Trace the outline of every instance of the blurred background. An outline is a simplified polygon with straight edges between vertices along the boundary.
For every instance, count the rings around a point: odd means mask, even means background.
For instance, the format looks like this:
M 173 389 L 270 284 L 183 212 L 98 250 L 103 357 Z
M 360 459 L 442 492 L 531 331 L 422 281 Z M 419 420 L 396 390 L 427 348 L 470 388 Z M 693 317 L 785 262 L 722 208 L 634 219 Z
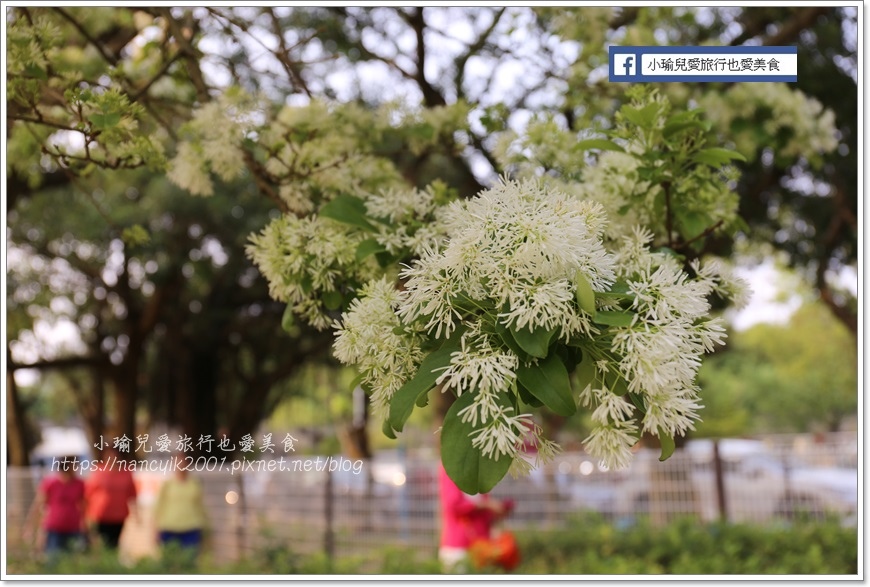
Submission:
M 816 119 L 795 116 L 771 126 L 790 104 L 758 96 L 739 102 L 721 130 L 752 150 L 736 186 L 746 227 L 733 244 L 714 243 L 715 253 L 732 257 L 755 291 L 754 300 L 741 312 L 718 307 L 731 326 L 726 348 L 707 358 L 700 372 L 704 419 L 671 459 L 661 464 L 654 449 L 639 444 L 635 463 L 625 471 L 605 471 L 582 451 L 589 424 L 584 418 L 545 420 L 546 434 L 562 443 L 564 454 L 526 479 L 506 478 L 494 492 L 518 502 L 508 526 L 523 533 L 523 573 L 742 572 L 855 573 L 859 519 L 858 314 L 857 7 L 623 8 L 13 8 L 7 11 L 7 33 L 17 23 L 43 19 L 56 29 L 55 68 L 72 67 L 86 79 L 121 79 L 157 129 L 179 127 L 195 106 L 231 84 L 264 93 L 277 104 L 304 104 L 318 98 L 370 107 L 393 99 L 432 109 L 462 101 L 471 105 L 470 127 L 410 149 L 421 128 L 396 133 L 374 149 L 416 186 L 439 178 L 467 197 L 503 172 L 491 134 L 524 127 L 538 112 L 552 112 L 569 131 L 600 125 L 622 104 L 625 87 L 605 81 L 607 45 L 798 45 L 799 76 L 790 88 L 819 106 Z M 368 417 L 365 394 L 354 388 L 355 373 L 331 358 L 332 335 L 285 319 L 285 304 L 270 299 L 266 282 L 244 253 L 245 242 L 280 211 L 252 170 L 233 181 L 216 182 L 211 198 L 193 197 L 147 167 L 103 162 L 87 172 L 54 148 L 70 138 L 27 109 L 49 112 L 64 101 L 48 89 L 54 72 L 49 66 L 6 79 L 44 84 L 29 107 L 7 97 L 6 144 L 6 545 L 11 571 L 40 572 L 22 532 L 23 521 L 52 459 L 69 454 L 93 459 L 101 442 L 128 436 L 139 460 L 164 457 L 142 450 L 166 433 L 174 445 L 179 437 L 273 438 L 277 454 L 255 453 L 260 459 L 335 457 L 364 463 L 359 472 L 195 472 L 205 488 L 211 528 L 207 556 L 250 572 L 432 572 L 438 544 L 437 414 L 417 409 L 399 440 L 388 440 Z M 125 526 L 121 551 L 126 567 L 156 554 L 150 511 L 164 474 L 136 472 L 142 518 Z M 666 555 L 650 558 L 657 531 L 685 536 L 675 550 L 712 539 L 711 527 L 734 551 L 694 554 L 709 566 L 680 567 Z M 677 107 L 689 107 L 729 91 L 726 84 L 659 84 Z M 836 145 L 828 150 L 807 148 L 824 110 L 833 113 Z M 699 536 L 679 526 L 688 518 L 707 530 Z M 630 560 L 631 544 L 643 544 L 644 555 Z M 791 533 L 790 547 L 781 545 L 779 532 Z M 288 434 L 296 441 L 291 451 L 280 443 Z M 746 524 L 758 534 L 734 534 Z

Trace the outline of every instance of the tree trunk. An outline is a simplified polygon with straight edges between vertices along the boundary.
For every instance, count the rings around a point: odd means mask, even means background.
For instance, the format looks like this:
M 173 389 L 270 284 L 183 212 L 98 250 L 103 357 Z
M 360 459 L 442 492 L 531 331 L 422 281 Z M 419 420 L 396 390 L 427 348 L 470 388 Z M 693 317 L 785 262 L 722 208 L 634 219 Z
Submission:
M 181 400 L 178 418 L 184 434 L 190 437 L 193 443 L 193 452 L 198 455 L 202 452 L 197 447 L 199 437 L 209 435 L 217 439 L 216 408 L 216 397 L 217 393 L 219 360 L 215 348 L 206 349 L 194 349 L 186 354 L 186 361 L 182 378 L 183 384 L 180 389 Z M 208 447 L 204 446 L 202 456 L 208 456 Z
M 139 370 L 138 365 L 142 347 L 131 342 L 128 354 L 120 369 L 115 372 L 113 379 L 114 387 L 113 392 L 114 408 L 110 435 L 119 437 L 125 435 L 129 438 L 135 438 L 137 433 L 136 424 L 136 411 L 138 395 L 138 376 Z
M 361 459 L 368 460 L 372 457 L 367 429 L 369 414 L 369 400 L 367 395 L 361 387 L 357 386 L 353 393 L 353 419 L 351 423 L 343 426 L 339 433 L 339 439 L 344 453 L 353 460 Z
M 29 452 L 31 443 L 27 431 L 24 412 L 21 403 L 14 377 L 14 370 L 7 368 L 6 376 L 7 382 L 6 396 L 8 464 L 12 466 L 29 466 Z M 11 355 L 7 345 L 7 366 L 11 364 Z
M 85 425 L 89 440 L 92 445 L 98 442 L 100 438 L 106 434 L 105 385 L 105 377 L 104 368 L 100 366 L 94 366 L 90 371 L 90 378 L 91 396 L 86 409 L 84 405 L 80 411 L 85 412 L 83 415 Z M 83 396 L 86 392 L 82 389 Z M 104 441 L 108 440 L 104 437 Z

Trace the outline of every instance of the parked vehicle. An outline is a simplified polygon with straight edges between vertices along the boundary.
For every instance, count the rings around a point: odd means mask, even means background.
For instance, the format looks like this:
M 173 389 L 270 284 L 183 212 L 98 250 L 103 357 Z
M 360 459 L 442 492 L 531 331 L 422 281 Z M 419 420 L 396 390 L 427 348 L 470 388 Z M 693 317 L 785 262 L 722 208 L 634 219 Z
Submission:
M 722 486 L 725 507 L 722 513 L 719 502 L 712 440 L 691 441 L 669 461 L 660 464 L 654 451 L 644 450 L 639 453 L 632 467 L 632 476 L 635 482 L 614 484 L 616 516 L 631 517 L 653 513 L 658 509 L 666 512 L 699 515 L 705 522 L 719 519 L 724 513 L 731 522 L 762 523 L 778 520 L 787 521 L 803 518 L 819 519 L 834 516 L 849 524 L 857 524 L 858 469 L 838 466 L 816 466 L 788 452 L 773 452 L 761 441 L 737 439 L 719 440 L 719 453 L 722 471 Z

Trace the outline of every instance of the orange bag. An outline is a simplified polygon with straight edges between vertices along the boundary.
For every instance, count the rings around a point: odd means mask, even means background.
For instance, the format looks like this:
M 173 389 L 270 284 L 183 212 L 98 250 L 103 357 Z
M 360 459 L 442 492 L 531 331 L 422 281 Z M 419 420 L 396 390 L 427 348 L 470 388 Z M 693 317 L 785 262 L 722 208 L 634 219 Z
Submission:
M 501 531 L 491 539 L 477 539 L 469 548 L 469 556 L 475 567 L 480 569 L 492 566 L 500 567 L 508 571 L 513 570 L 519 563 L 521 559 L 519 549 L 514 536 L 510 531 Z

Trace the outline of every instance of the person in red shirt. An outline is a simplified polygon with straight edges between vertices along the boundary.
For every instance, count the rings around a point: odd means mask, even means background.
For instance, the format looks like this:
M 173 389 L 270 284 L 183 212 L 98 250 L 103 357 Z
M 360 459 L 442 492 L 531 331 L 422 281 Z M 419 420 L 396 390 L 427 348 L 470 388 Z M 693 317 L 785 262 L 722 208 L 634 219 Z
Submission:
M 494 524 L 512 511 L 515 503 L 511 500 L 499 500 L 491 497 L 487 494 L 469 495 L 460 490 L 447 474 L 442 465 L 439 464 L 439 483 L 442 521 L 439 557 L 445 572 L 468 572 L 469 550 L 480 543 L 484 543 L 492 538 L 492 529 Z
M 98 535 L 108 549 L 117 549 L 124 524 L 131 512 L 131 502 L 135 504 L 137 492 L 132 473 L 124 466 L 116 449 L 109 447 L 104 453 L 102 466 L 97 470 L 92 472 L 85 482 L 86 518 L 95 528 Z
M 84 502 L 85 486 L 74 466 L 74 457 L 64 457 L 54 461 L 52 468 L 59 472 L 55 475 L 49 475 L 42 480 L 38 488 L 37 495 L 30 513 L 28 527 L 35 526 L 34 521 L 40 517 L 42 518 L 41 529 L 44 533 L 40 537 L 44 542 L 44 549 L 48 555 L 83 547 L 85 542 L 84 527 Z

